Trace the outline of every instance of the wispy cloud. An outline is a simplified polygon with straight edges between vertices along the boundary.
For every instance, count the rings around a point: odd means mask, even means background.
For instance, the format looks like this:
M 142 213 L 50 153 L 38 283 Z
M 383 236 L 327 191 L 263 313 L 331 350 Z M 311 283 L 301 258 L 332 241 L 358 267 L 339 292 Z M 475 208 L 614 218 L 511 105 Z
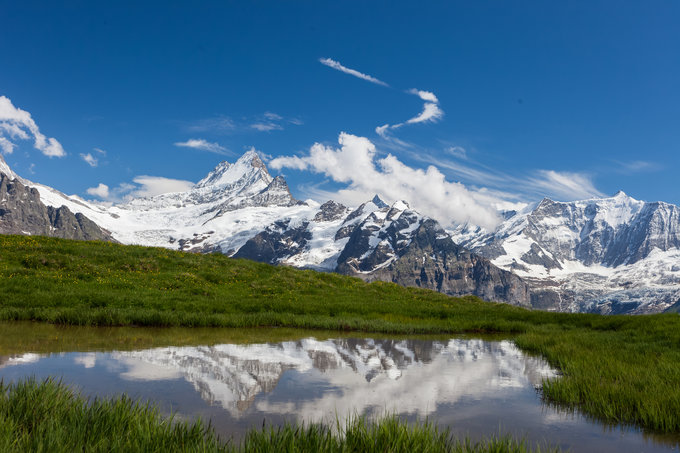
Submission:
M 187 131 L 194 132 L 206 132 L 225 133 L 233 131 L 236 129 L 236 124 L 230 117 L 222 116 L 217 116 L 210 118 L 206 118 L 190 122 L 185 127 Z
M 49 138 L 42 134 L 30 113 L 14 106 L 9 98 L 0 95 L 0 147 L 4 153 L 11 154 L 17 146 L 15 140 L 27 140 L 33 137 L 34 143 L 34 148 L 38 150 L 48 157 L 64 157 L 66 153 L 60 143 L 54 138 Z
M 266 112 L 262 115 L 267 119 L 273 121 L 280 121 L 284 119 L 282 116 L 272 112 Z
M 387 87 L 389 87 L 388 84 L 372 76 L 365 74 L 353 69 L 345 67 L 339 62 L 329 58 L 320 58 L 319 61 L 322 64 L 334 69 L 372 83 Z
M 449 175 L 465 183 L 503 193 L 506 199 L 526 202 L 542 198 L 546 196 L 562 201 L 570 201 L 605 196 L 596 188 L 591 174 L 584 172 L 568 172 L 542 169 L 530 170 L 523 175 L 511 174 L 479 164 L 468 158 L 467 154 L 458 152 L 459 147 L 448 147 L 446 151 L 456 159 L 447 159 L 434 154 L 420 151 L 409 153 L 413 159 L 429 164 L 434 165 L 443 170 Z
M 448 146 L 444 151 L 449 154 L 457 158 L 463 159 L 467 159 L 467 151 L 463 147 L 453 145 L 455 146 Z
M 218 154 L 225 155 L 229 155 L 234 153 L 229 152 L 226 148 L 222 146 L 217 143 L 209 142 L 204 139 L 190 139 L 184 142 L 175 142 L 174 145 L 178 147 L 183 147 L 202 150 Z
M 386 140 L 393 141 L 396 139 L 389 134 L 389 131 L 397 129 L 405 125 L 430 122 L 436 122 L 444 116 L 444 112 L 439 106 L 439 101 L 435 94 L 429 91 L 419 90 L 414 88 L 406 91 L 407 93 L 415 95 L 424 101 L 423 108 L 421 113 L 403 122 L 391 125 L 387 124 L 376 127 L 375 132 L 381 137 Z
M 418 89 L 413 88 L 409 90 L 407 90 L 408 93 L 413 94 L 419 97 L 424 101 L 433 103 L 438 104 L 439 102 L 438 98 L 436 97 L 434 93 L 422 90 L 418 90 Z
M 630 174 L 635 173 L 646 172 L 659 171 L 662 167 L 658 164 L 653 162 L 638 160 L 633 161 L 613 161 L 619 166 L 618 171 L 619 173 Z
M 96 148 L 96 147 L 92 149 L 99 154 L 100 154 L 104 156 L 108 153 L 106 151 L 100 148 Z
M 284 128 L 280 125 L 272 122 L 267 122 L 269 123 L 257 123 L 251 124 L 250 128 L 263 132 L 268 132 L 274 130 L 281 130 Z
M 219 134 L 235 134 L 246 133 L 255 131 L 260 132 L 268 132 L 285 129 L 286 125 L 293 125 L 298 126 L 304 124 L 299 118 L 289 118 L 271 111 L 267 111 L 261 114 L 237 119 L 225 116 L 219 116 L 212 118 L 207 118 L 187 123 L 184 128 L 187 132 L 201 132 Z
M 82 160 L 92 167 L 97 167 L 98 165 L 98 159 L 94 157 L 91 153 L 81 153 L 80 156 Z

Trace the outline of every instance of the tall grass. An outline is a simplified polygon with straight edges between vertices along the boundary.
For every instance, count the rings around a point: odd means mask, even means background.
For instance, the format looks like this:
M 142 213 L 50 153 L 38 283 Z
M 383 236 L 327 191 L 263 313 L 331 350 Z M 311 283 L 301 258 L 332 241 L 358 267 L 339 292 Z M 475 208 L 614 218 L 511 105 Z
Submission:
M 0 452 L 70 452 L 81 451 L 104 452 L 115 451 L 119 452 L 228 451 L 218 441 L 213 431 L 199 420 L 193 423 L 182 422 L 162 417 L 156 408 L 138 403 L 125 396 L 117 399 L 88 401 L 70 390 L 63 384 L 50 380 L 39 383 L 32 379 L 9 385 L 0 384 Z
M 368 284 L 354 278 L 231 259 L 221 255 L 197 255 L 152 248 L 23 236 L 0 236 L 0 320 L 32 320 L 52 323 L 103 326 L 276 327 L 411 334 L 502 333 L 513 339 L 522 350 L 541 355 L 562 372 L 562 377 L 544 382 L 542 395 L 550 402 L 575 408 L 609 423 L 633 424 L 659 432 L 680 432 L 680 317 L 676 314 L 641 316 L 607 316 L 542 312 L 482 301 L 474 297 L 451 298 L 435 292 L 380 282 Z
M 63 452 L 227 452 L 231 453 L 250 452 L 301 452 L 317 453 L 374 452 L 413 453 L 424 452 L 514 452 L 521 453 L 535 451 L 524 440 L 516 440 L 511 437 L 495 437 L 479 442 L 454 439 L 448 430 L 440 431 L 435 425 L 428 423 L 409 424 L 394 416 L 372 421 L 359 417 L 352 418 L 336 430 L 326 424 L 288 425 L 278 428 L 266 427 L 248 432 L 242 442 L 237 445 L 219 440 L 212 429 L 200 420 L 188 422 L 161 417 L 155 407 L 135 402 L 125 396 L 115 399 L 86 400 L 61 383 L 51 380 L 40 382 L 30 379 L 8 386 L 0 383 L 0 451 Z

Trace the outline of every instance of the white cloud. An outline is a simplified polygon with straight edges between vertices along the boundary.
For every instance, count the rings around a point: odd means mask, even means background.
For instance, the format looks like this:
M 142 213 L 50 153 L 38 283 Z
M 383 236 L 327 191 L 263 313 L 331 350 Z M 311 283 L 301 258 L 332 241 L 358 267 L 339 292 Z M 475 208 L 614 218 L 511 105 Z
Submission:
M 402 142 L 400 142 L 389 134 L 389 130 L 394 130 L 400 128 L 404 125 L 431 122 L 435 122 L 443 117 L 444 113 L 442 109 L 439 106 L 438 99 L 434 93 L 422 90 L 418 90 L 414 88 L 414 89 L 407 90 L 407 93 L 416 95 L 421 99 L 425 101 L 422 112 L 416 116 L 407 120 L 404 122 L 391 125 L 387 124 L 376 127 L 375 131 L 379 136 L 388 141 L 397 142 L 401 146 L 406 145 Z
M 100 154 L 105 156 L 108 153 L 104 150 L 99 148 L 93 148 L 94 151 Z
M 439 103 L 438 99 L 435 95 L 434 93 L 422 90 L 419 90 L 414 88 L 407 91 L 408 93 L 413 94 L 419 96 L 422 100 L 433 103 L 437 104 Z
M 423 111 L 417 116 L 406 121 L 406 124 L 422 123 L 423 122 L 435 121 L 439 119 L 443 116 L 444 112 L 440 109 L 438 105 L 433 103 L 425 103 L 423 107 Z
M 34 147 L 49 157 L 64 157 L 66 154 L 61 144 L 54 138 L 48 138 L 41 133 L 37 125 L 28 112 L 14 106 L 9 98 L 0 95 L 0 139 L 1 137 L 0 146 L 5 153 L 11 153 L 17 145 L 11 141 L 18 139 L 26 140 L 32 137 L 34 141 Z
M 7 139 L 7 138 L 0 136 L 0 148 L 4 154 L 12 154 L 16 145 L 12 142 Z
M 217 143 L 209 142 L 203 139 L 190 139 L 185 142 L 177 142 L 173 145 L 180 147 L 185 147 L 207 151 L 218 154 L 228 154 L 227 149 Z
M 144 175 L 134 177 L 133 182 L 139 186 L 134 189 L 125 197 L 127 198 L 150 197 L 166 193 L 181 192 L 189 190 L 194 184 L 193 182 L 162 177 Z
M 350 204 L 361 203 L 376 193 L 391 201 L 403 199 L 410 203 L 423 213 L 441 221 L 443 225 L 451 225 L 456 223 L 469 222 L 489 228 L 496 226 L 500 220 L 496 211 L 489 203 L 490 195 L 482 193 L 475 193 L 459 183 L 447 181 L 444 175 L 435 167 L 431 165 L 425 170 L 410 167 L 401 162 L 398 158 L 390 154 L 383 158 L 376 159 L 376 146 L 366 138 L 344 133 L 339 136 L 340 149 L 329 147 L 317 143 L 312 146 L 307 157 L 281 157 L 272 160 L 269 164 L 274 169 L 287 168 L 306 169 L 323 174 L 335 181 L 349 185 L 336 194 L 338 200 Z
M 101 183 L 96 187 L 89 188 L 85 191 L 90 195 L 95 196 L 105 200 L 109 200 L 109 187 L 105 184 Z
M 340 63 L 336 61 L 329 58 L 320 58 L 319 62 L 329 67 L 342 72 L 353 76 L 382 86 L 389 87 L 388 84 L 376 78 L 353 69 L 348 68 L 344 66 Z
M 90 195 L 95 196 L 109 202 L 115 203 L 143 197 L 150 197 L 166 193 L 181 192 L 189 190 L 195 184 L 189 181 L 155 176 L 141 175 L 132 179 L 134 184 L 128 183 L 122 183 L 113 189 L 109 188 L 106 184 L 100 183 L 97 187 L 89 188 L 85 191 Z
M 255 123 L 250 125 L 251 128 L 259 131 L 268 132 L 274 130 L 282 130 L 283 128 L 281 125 L 269 122 L 270 123 L 265 123 L 259 122 L 261 123 Z
M 98 163 L 98 159 L 96 158 L 90 153 L 85 154 L 81 153 L 80 156 L 86 163 L 92 167 L 97 167 Z

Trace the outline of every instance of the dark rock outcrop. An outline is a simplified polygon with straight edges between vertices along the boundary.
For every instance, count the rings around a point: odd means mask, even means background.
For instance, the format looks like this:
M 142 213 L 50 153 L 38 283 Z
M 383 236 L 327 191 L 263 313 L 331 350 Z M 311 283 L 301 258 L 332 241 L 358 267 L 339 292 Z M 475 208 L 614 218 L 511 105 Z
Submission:
M 43 204 L 36 188 L 26 186 L 18 179 L 12 179 L 4 173 L 0 173 L 0 234 L 16 234 L 48 236 L 79 240 L 93 240 L 114 241 L 110 234 L 81 213 L 74 214 L 65 206 L 57 208 Z
M 407 239 L 399 233 L 399 225 L 391 224 L 378 239 L 386 239 L 378 244 L 372 252 L 366 252 L 367 237 L 373 232 L 360 227 L 355 230 L 340 258 L 336 271 L 343 274 L 356 276 L 368 281 L 380 280 L 393 282 L 405 286 L 412 286 L 435 290 L 449 295 L 458 296 L 472 294 L 486 300 L 511 303 L 515 305 L 530 306 L 529 287 L 522 279 L 493 265 L 490 261 L 455 244 L 444 230 L 433 219 L 425 218 Z
M 298 226 L 290 228 L 291 219 L 286 219 L 275 223 L 269 226 L 252 238 L 233 255 L 234 258 L 244 258 L 271 264 L 275 264 L 284 259 L 302 252 L 312 236 L 307 229 L 309 222 L 304 222 Z
M 332 200 L 329 200 L 320 206 L 320 209 L 313 219 L 316 222 L 322 222 L 338 220 L 346 215 L 347 209 L 345 206 Z

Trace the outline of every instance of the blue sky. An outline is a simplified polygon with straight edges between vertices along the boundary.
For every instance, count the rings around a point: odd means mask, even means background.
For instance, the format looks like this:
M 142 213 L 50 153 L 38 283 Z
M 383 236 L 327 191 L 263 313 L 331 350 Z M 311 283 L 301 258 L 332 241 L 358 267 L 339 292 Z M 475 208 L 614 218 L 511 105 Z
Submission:
M 386 198 L 409 197 L 412 204 L 451 205 L 444 215 L 512 202 L 537 200 L 545 195 L 564 200 L 625 192 L 638 199 L 680 203 L 680 186 L 676 183 L 680 160 L 680 3 L 673 1 L 638 2 L 614 1 L 532 2 L 271 1 L 235 2 L 4 2 L 0 8 L 0 95 L 6 98 L 0 109 L 3 157 L 20 176 L 92 199 L 105 184 L 110 199 L 183 187 L 181 181 L 197 182 L 221 160 L 233 161 L 252 146 L 274 162 L 272 173 L 285 175 L 295 197 L 324 199 L 335 194 L 349 202 L 372 197 L 372 192 L 383 187 Z M 47 142 L 37 143 L 26 114 Z M 344 149 L 338 142 L 342 132 L 347 141 Z

